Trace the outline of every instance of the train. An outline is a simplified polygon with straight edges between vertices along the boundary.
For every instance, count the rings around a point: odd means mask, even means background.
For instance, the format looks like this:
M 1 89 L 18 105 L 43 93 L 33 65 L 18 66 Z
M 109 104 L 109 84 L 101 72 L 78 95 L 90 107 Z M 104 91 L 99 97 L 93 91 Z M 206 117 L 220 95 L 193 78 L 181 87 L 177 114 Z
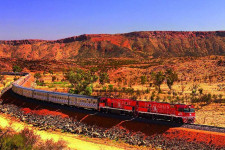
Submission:
M 162 102 L 147 101 L 143 101 L 128 99 L 101 97 L 90 96 L 74 94 L 57 92 L 47 91 L 35 89 L 31 88 L 23 87 L 23 85 L 29 78 L 31 74 L 25 74 L 24 76 L 15 81 L 12 85 L 12 91 L 17 94 L 25 97 L 39 100 L 49 102 L 76 107 L 86 109 L 90 109 L 106 113 L 111 113 L 121 115 L 129 115 L 129 116 L 145 118 L 155 120 L 165 120 L 178 123 L 194 123 L 195 119 L 195 110 L 193 105 L 177 104 L 173 104 Z

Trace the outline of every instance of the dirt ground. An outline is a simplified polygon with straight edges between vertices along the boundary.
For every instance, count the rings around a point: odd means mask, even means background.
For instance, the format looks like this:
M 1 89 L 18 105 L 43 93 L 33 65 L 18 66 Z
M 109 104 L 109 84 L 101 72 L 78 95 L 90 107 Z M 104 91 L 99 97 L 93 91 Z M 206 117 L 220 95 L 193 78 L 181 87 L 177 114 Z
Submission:
M 14 81 L 15 76 L 8 75 L 4 75 L 2 81 L 0 83 L 0 91 L 5 87 L 6 87 L 11 83 Z
M 204 106 L 200 109 L 196 111 L 196 119 L 195 123 L 200 124 L 215 126 L 221 127 L 225 127 L 225 105 L 224 103 L 222 104 L 213 103 L 211 104 Z M 195 106 L 198 107 L 200 106 Z
M 18 132 L 26 128 L 33 130 L 35 134 L 39 135 L 43 141 L 50 139 L 51 139 L 56 142 L 60 140 L 65 141 L 67 146 L 69 149 L 84 150 L 120 150 L 124 149 L 128 150 L 135 149 L 147 149 L 147 148 L 135 146 L 131 146 L 127 144 L 114 141 L 106 139 L 103 139 L 91 138 L 79 135 L 66 133 L 63 133 L 55 131 L 41 131 L 37 128 L 32 127 L 32 126 L 19 121 L 18 120 L 8 116 L 8 115 L 0 113 L 0 123 L 1 121 L 0 127 L 1 129 L 5 129 L 10 128 L 14 131 Z
M 55 141 L 62 140 L 66 142 L 68 146 L 68 148 L 75 149 L 92 149 L 90 150 L 97 149 L 146 149 L 148 148 L 131 146 L 127 144 L 106 139 L 100 139 L 90 138 L 82 136 L 72 134 L 56 132 L 48 131 L 39 131 L 38 129 L 31 126 L 23 123 L 19 121 L 4 114 L 0 114 L 0 123 L 1 121 L 0 127 L 4 129 L 5 128 L 11 127 L 12 128 L 16 131 L 20 131 L 21 130 L 25 127 L 27 127 L 35 131 L 35 133 L 41 136 L 42 140 L 52 139 Z M 196 111 L 196 123 L 203 124 L 225 127 L 225 121 L 224 123 L 225 114 L 224 109 L 225 111 L 225 105 L 223 104 L 214 104 L 214 103 L 209 105 L 203 106 L 199 104 L 198 104 L 194 107 L 198 108 Z M 186 132 L 187 129 L 177 129 L 175 128 L 170 131 L 172 134 L 178 131 L 180 132 L 180 136 L 185 136 Z M 200 137 L 201 137 L 202 133 L 201 132 L 197 133 L 194 131 L 188 130 L 188 132 L 192 132 Z M 31 82 L 28 82 L 24 85 L 28 87 L 33 86 L 32 82 Z M 204 132 L 204 136 L 209 136 L 208 134 L 210 134 L 210 138 L 214 134 L 210 133 Z M 31 81 L 35 80 L 31 78 Z M 216 138 L 219 135 L 215 135 Z M 185 135 L 184 133 L 185 130 Z

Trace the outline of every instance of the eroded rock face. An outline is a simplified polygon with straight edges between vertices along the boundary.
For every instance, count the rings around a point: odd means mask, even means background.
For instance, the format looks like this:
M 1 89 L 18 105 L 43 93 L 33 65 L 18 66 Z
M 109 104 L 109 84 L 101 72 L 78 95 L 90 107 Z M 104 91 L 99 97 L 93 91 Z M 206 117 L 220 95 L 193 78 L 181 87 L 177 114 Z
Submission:
M 140 32 L 134 32 L 122 34 L 88 34 L 77 36 L 67 38 L 53 41 L 37 40 L 22 40 L 4 41 L 0 41 L 0 57 L 9 58 L 23 59 L 28 60 L 38 60 L 42 59 L 55 60 L 72 60 L 76 58 L 95 58 L 99 57 L 104 58 L 137 58 L 160 57 L 183 56 L 196 56 L 219 55 L 225 55 L 225 31 L 205 32 L 187 32 L 165 31 L 142 31 Z

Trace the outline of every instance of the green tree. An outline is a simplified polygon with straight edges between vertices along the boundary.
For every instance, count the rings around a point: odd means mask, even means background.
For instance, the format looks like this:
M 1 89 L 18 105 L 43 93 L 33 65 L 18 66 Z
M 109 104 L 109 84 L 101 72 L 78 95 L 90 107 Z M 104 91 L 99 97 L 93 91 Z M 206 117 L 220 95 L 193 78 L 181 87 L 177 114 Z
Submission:
M 44 77 L 47 73 L 45 70 L 43 73 L 43 75 Z
M 156 73 L 153 72 L 151 75 L 153 79 L 153 81 L 155 85 L 158 89 L 158 92 L 161 93 L 161 87 L 160 89 L 161 85 L 165 79 L 165 74 L 164 76 L 163 72 L 160 71 Z
M 51 70 L 49 70 L 49 73 L 52 75 L 55 73 Z
M 98 70 L 98 68 L 97 67 L 94 67 L 90 68 L 90 71 L 93 76 Z
M 93 90 L 93 89 L 92 83 L 96 82 L 98 79 L 98 77 L 96 75 L 92 75 L 90 71 L 86 72 L 84 70 L 80 69 L 73 69 L 75 70 L 70 70 L 65 73 L 64 75 L 65 79 L 69 81 L 73 87 L 74 88 L 70 90 L 70 93 L 86 95 L 91 95 Z
M 199 88 L 198 90 L 201 96 L 203 93 L 203 88 Z
M 108 88 L 111 93 L 113 90 L 113 85 L 111 84 L 107 86 L 109 87 Z
M 85 95 L 91 95 L 93 91 L 93 87 L 91 86 L 87 86 L 85 90 Z
M 52 76 L 52 82 L 53 82 L 57 79 L 56 76 Z
M 100 84 L 104 85 L 105 83 L 109 83 L 109 77 L 107 73 L 105 72 L 103 73 L 101 73 L 100 76 L 99 80 Z
M 166 70 L 166 73 L 165 74 L 167 86 L 168 86 L 170 90 L 172 90 L 172 86 L 174 83 L 174 82 L 178 80 L 178 76 L 176 72 L 171 69 Z
M 35 73 L 34 76 L 36 79 L 37 80 L 38 80 L 42 77 L 40 73 Z
M 141 76 L 141 81 L 142 87 L 147 81 L 147 77 L 145 76 Z
M 21 72 L 22 70 L 22 68 L 20 66 L 16 65 L 15 64 L 12 68 L 13 72 Z

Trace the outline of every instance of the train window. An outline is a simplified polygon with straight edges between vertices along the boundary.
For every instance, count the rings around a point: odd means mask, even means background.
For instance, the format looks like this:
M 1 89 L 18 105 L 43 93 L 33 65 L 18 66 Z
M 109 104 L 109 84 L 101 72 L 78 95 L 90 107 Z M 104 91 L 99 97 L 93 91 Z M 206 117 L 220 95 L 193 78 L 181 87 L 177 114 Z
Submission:
M 196 111 L 192 108 L 178 108 L 178 111 L 183 112 L 194 112 Z
M 190 112 L 195 112 L 194 108 L 190 108 Z

